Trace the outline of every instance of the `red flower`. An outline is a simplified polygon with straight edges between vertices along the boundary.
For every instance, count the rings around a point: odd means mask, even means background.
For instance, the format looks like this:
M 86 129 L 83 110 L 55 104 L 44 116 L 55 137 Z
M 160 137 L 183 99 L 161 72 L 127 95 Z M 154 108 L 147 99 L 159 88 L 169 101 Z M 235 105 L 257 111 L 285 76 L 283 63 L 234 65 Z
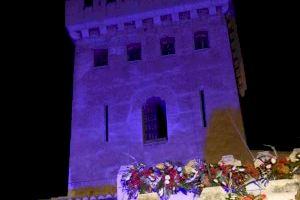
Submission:
M 220 168 L 222 172 L 223 175 L 226 176 L 229 174 L 231 166 L 223 165 L 221 165 Z
M 278 162 L 278 164 L 277 162 L 274 166 L 275 171 L 278 173 L 279 177 L 282 176 L 283 176 L 289 173 L 289 168 L 288 166 L 283 164 L 283 163 Z
M 244 166 L 245 166 L 245 170 L 249 175 L 250 173 L 250 176 L 254 178 L 258 178 L 260 174 L 260 173 L 256 167 L 255 169 L 255 166 L 249 162 L 246 162 Z
M 279 157 L 277 161 L 279 163 L 283 164 L 287 164 L 288 163 L 288 159 L 285 157 Z
M 207 187 L 211 186 L 211 184 L 208 176 L 206 174 L 203 179 L 203 185 Z
M 150 170 L 144 170 L 142 173 L 142 175 L 146 176 L 150 176 L 152 173 L 152 171 Z
M 261 198 L 264 199 L 266 199 L 267 196 L 265 194 L 261 194 Z
M 210 170 L 211 174 L 214 175 L 218 172 L 217 171 L 215 168 L 211 167 Z

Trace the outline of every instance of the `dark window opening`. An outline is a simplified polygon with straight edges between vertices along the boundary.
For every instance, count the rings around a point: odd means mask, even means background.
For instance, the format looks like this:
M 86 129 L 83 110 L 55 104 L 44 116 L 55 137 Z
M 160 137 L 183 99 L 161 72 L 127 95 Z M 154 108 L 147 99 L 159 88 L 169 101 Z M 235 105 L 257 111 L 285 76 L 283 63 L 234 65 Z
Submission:
M 166 15 L 164 15 L 160 16 L 161 22 L 164 24 L 170 24 L 172 21 L 172 15 L 170 14 Z
M 93 5 L 93 0 L 84 0 L 84 8 L 88 7 L 92 7 Z
M 82 34 L 80 30 L 75 32 L 76 33 L 76 37 L 79 39 L 83 38 L 82 37 Z
M 202 9 L 197 9 L 198 16 L 200 17 L 204 16 L 208 16 L 209 14 L 209 9 L 208 8 L 204 8 Z
M 117 1 L 115 0 L 106 0 L 106 4 L 115 3 Z
M 153 19 L 154 18 L 147 18 L 142 20 L 143 26 L 145 28 L 149 28 L 153 27 L 154 24 Z
M 105 140 L 107 143 L 109 139 L 108 134 L 108 105 L 105 105 Z
M 196 51 L 198 49 L 200 49 L 209 48 L 208 33 L 207 31 L 200 31 L 195 33 L 194 34 L 194 41 Z
M 141 44 L 139 43 L 133 43 L 135 44 L 131 44 L 127 45 L 127 49 L 128 61 L 141 60 Z
M 114 25 L 109 25 L 107 26 L 107 30 L 109 33 L 113 33 L 118 31 L 118 25 L 116 24 L 112 24 Z
M 202 90 L 201 89 L 200 94 L 201 109 L 202 117 L 203 127 L 207 127 L 206 115 L 205 102 L 204 91 Z
M 108 65 L 108 49 L 94 49 L 94 67 L 96 67 Z
M 165 37 L 160 40 L 161 50 L 161 54 L 164 55 L 175 54 L 175 38 L 173 37 Z
M 185 12 L 180 12 L 179 15 L 179 20 L 187 20 L 191 18 L 190 13 L 190 11 L 183 11 Z
M 124 29 L 127 30 L 134 30 L 136 28 L 135 21 L 130 21 L 132 22 L 128 22 L 124 23 Z
M 143 128 L 143 134 L 144 142 L 154 141 L 156 140 L 167 139 L 167 127 L 166 110 L 166 106 L 165 101 L 162 100 L 158 97 L 150 97 L 143 106 L 142 108 Z
M 218 15 L 222 15 L 222 6 L 216 6 L 216 12 Z
M 98 37 L 100 35 L 99 28 L 90 28 L 89 31 L 89 36 L 92 37 Z

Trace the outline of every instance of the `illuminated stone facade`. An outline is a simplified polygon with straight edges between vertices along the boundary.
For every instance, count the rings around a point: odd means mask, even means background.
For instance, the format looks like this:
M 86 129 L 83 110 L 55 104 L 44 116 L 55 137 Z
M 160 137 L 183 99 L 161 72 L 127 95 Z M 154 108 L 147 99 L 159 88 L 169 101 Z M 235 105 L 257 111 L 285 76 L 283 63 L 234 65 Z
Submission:
M 244 73 L 241 73 L 243 77 L 237 81 L 236 69 L 243 70 L 242 59 L 238 59 L 239 65 L 233 64 L 237 59 L 231 53 L 240 47 L 232 44 L 229 36 L 230 30 L 231 2 L 227 0 L 140 0 L 92 1 L 76 0 L 66 0 L 66 26 L 75 45 L 74 80 L 69 181 L 69 190 L 86 187 L 116 184 L 116 177 L 120 166 L 134 162 L 133 156 L 137 161 L 151 164 L 167 160 L 179 160 L 185 162 L 190 159 L 197 158 L 214 161 L 225 154 L 232 154 L 237 158 L 242 160 L 249 157 L 242 141 L 244 134 L 239 101 L 239 91 L 242 96 L 246 89 Z M 142 108 L 153 98 L 160 102 L 162 114 L 145 115 Z M 165 124 L 166 128 L 152 137 L 146 137 L 152 129 L 161 129 Z M 156 120 L 161 121 L 160 117 L 165 120 L 164 125 L 156 126 Z M 154 125 L 150 127 L 151 116 L 154 116 Z

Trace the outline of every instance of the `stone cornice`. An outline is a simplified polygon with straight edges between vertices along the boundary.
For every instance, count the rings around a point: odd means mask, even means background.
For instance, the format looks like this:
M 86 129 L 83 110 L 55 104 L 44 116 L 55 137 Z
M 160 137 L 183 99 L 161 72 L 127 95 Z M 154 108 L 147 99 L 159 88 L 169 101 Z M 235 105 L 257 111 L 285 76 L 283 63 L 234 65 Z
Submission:
M 108 32 L 107 27 L 113 25 L 117 25 L 118 31 L 122 31 L 124 28 L 124 23 L 129 22 L 134 22 L 135 28 L 139 28 L 143 26 L 142 20 L 152 17 L 154 25 L 162 25 L 161 16 L 171 14 L 173 23 L 179 20 L 179 13 L 181 12 L 190 11 L 190 18 L 193 19 L 201 18 L 201 14 L 199 14 L 199 10 L 204 9 L 208 10 L 209 15 L 215 15 L 219 13 L 225 14 L 229 7 L 229 0 L 202 0 L 200 1 L 195 1 L 186 3 L 179 5 L 175 5 L 164 8 L 157 9 L 153 10 L 149 10 L 142 12 L 133 12 L 129 14 L 125 15 L 118 15 L 116 9 L 116 16 L 111 16 L 99 15 L 99 16 L 92 11 L 88 11 L 80 10 L 83 12 L 87 12 L 84 19 L 79 18 L 80 14 L 73 13 L 67 12 L 66 19 L 66 25 L 69 32 L 73 40 L 77 40 L 82 38 L 86 38 L 90 37 L 89 30 L 92 29 L 98 29 L 99 35 L 103 35 Z M 68 6 L 71 7 L 71 3 L 76 2 L 75 0 L 67 2 L 67 10 L 72 8 L 68 8 Z

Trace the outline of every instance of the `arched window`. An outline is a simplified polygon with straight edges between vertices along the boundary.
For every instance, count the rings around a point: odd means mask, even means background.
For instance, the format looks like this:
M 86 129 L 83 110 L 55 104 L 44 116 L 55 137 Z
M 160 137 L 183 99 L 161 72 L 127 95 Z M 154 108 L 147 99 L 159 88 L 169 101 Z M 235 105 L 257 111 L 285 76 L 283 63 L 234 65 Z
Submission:
M 142 108 L 143 126 L 143 134 L 144 142 L 146 142 L 163 139 L 167 139 L 167 129 L 166 110 L 166 106 L 165 101 L 161 100 L 161 98 L 157 97 L 150 97 L 143 106 Z

